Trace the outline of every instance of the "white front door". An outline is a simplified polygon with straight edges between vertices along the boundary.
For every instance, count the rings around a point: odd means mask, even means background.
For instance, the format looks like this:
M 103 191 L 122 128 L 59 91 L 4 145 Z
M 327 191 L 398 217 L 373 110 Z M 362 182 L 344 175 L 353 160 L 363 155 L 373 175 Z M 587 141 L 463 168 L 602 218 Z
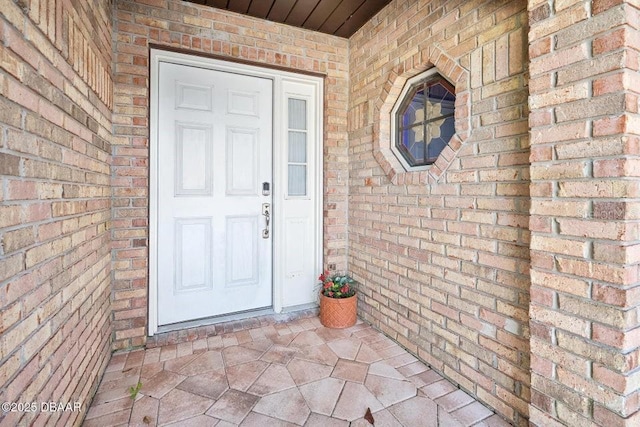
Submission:
M 163 325 L 272 306 L 272 238 L 264 210 L 272 208 L 271 184 L 272 180 L 272 80 L 264 78 L 184 65 L 161 62 L 158 75 L 157 164 L 157 268 L 158 324 Z

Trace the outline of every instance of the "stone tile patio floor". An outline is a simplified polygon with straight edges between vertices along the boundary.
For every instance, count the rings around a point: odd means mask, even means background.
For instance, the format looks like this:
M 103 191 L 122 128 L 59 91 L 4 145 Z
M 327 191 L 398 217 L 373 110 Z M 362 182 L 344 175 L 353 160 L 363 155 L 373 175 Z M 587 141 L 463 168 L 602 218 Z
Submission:
M 508 423 L 438 374 L 381 333 L 364 323 L 342 330 L 324 328 L 316 317 L 312 317 L 199 339 L 194 341 L 113 355 L 84 422 L 83 426 L 152 426 L 156 425 L 187 426 L 258 426 L 262 427 L 291 426 L 325 427 L 340 426 L 371 426 L 364 418 L 367 408 L 371 410 L 376 427 L 414 426 L 435 427 L 483 426 L 502 427 Z M 134 401 L 128 389 L 139 382 L 143 384 Z

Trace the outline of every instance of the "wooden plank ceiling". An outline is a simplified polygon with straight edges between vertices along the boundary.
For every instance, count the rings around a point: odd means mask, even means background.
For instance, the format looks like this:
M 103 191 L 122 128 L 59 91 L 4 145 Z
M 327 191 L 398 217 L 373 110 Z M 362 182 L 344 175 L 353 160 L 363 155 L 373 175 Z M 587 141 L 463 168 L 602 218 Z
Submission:
M 186 0 L 191 2 L 227 10 L 276 22 L 283 23 L 341 37 L 348 38 L 392 0 Z

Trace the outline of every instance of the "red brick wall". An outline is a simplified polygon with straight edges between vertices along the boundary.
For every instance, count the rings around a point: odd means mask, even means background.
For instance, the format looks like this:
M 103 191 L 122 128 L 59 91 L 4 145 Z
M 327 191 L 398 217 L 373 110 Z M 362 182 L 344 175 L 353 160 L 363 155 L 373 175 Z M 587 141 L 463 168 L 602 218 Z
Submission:
M 114 289 L 113 296 L 115 349 L 143 345 L 146 339 L 148 295 L 148 170 L 149 44 L 180 48 L 188 52 L 210 54 L 296 70 L 326 74 L 324 108 L 324 262 L 336 264 L 338 269 L 346 269 L 347 145 L 346 123 L 348 88 L 347 40 L 180 1 L 168 0 L 148 0 L 142 1 L 120 1 L 116 3 L 115 88 L 113 171 L 114 212 L 112 236 L 114 251 Z
M 573 425 L 640 426 L 640 321 L 639 317 L 640 291 L 638 238 L 639 212 L 638 157 L 640 153 L 638 119 L 640 15 L 635 2 L 604 1 L 529 1 L 530 36 L 531 174 L 531 365 L 532 371 L 531 422 L 537 426 Z
M 349 269 L 361 283 L 360 315 L 517 425 L 527 425 L 530 395 L 528 306 L 529 302 L 529 145 L 527 115 L 527 13 L 525 1 L 434 1 L 416 2 L 394 1 L 350 39 L 349 165 L 350 175 L 349 212 Z M 406 79 L 434 65 L 457 86 L 456 123 L 458 136 L 428 173 L 405 173 L 389 149 L 389 113 Z
M 0 402 L 80 402 L 83 410 L 72 412 L 11 412 L 0 416 L 4 425 L 52 424 L 71 425 L 80 423 L 110 355 L 110 271 L 111 259 L 108 229 L 110 218 L 110 158 L 112 85 L 111 76 L 111 6 L 108 0 L 94 2 L 41 0 L 1 0 L 0 5 Z
M 0 0 L 0 401 L 82 402 L 82 412 L 6 414 L 2 422 L 79 424 L 110 353 L 112 309 L 116 349 L 144 344 L 147 323 L 148 43 L 326 74 L 325 107 L 325 262 L 350 269 L 361 283 L 361 315 L 517 425 L 567 425 L 631 426 L 640 423 L 640 353 L 638 216 L 638 79 L 640 42 L 638 9 L 622 0 L 566 1 L 543 0 L 523 1 L 394 1 L 348 41 L 173 0 L 117 1 L 115 33 L 112 37 L 112 9 L 109 0 Z M 457 137 L 429 173 L 403 173 L 389 151 L 389 110 L 407 78 L 435 65 L 457 85 Z M 116 72 L 115 97 L 111 75 L 112 61 Z

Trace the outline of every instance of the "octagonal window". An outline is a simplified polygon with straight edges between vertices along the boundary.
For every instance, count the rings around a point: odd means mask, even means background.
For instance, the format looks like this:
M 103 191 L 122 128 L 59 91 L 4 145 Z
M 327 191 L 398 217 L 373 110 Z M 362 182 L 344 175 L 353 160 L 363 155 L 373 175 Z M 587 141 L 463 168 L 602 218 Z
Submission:
M 393 134 L 395 141 L 393 145 L 393 151 L 407 170 L 421 169 L 435 162 L 439 155 L 455 133 L 455 88 L 446 79 L 432 69 L 409 80 L 401 94 L 392 112 L 395 128 Z

